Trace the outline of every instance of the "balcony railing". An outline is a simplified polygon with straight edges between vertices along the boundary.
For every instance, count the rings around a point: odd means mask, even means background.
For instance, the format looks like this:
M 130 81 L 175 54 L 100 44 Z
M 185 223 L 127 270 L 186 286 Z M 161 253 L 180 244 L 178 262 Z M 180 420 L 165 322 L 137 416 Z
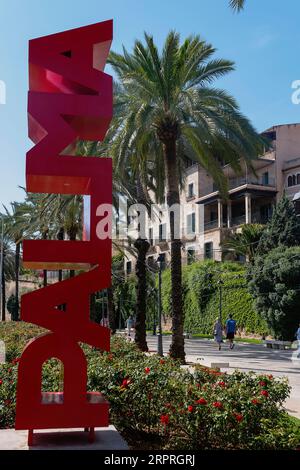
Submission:
M 244 215 L 240 215 L 242 216 L 232 217 L 231 222 L 231 226 L 236 226 L 241 225 L 246 223 L 246 216 Z
M 270 177 L 266 178 L 262 176 L 261 178 L 249 177 L 241 177 L 233 178 L 228 180 L 228 186 L 229 190 L 235 189 L 241 186 L 248 184 L 260 186 L 271 187 L 275 187 L 275 179 L 274 177 Z M 213 183 L 211 183 L 201 191 L 201 196 L 207 195 L 211 193 L 216 192 L 218 191 L 218 187 Z
M 218 220 L 216 219 L 205 223 L 204 224 L 204 229 L 205 231 L 213 229 L 218 227 Z

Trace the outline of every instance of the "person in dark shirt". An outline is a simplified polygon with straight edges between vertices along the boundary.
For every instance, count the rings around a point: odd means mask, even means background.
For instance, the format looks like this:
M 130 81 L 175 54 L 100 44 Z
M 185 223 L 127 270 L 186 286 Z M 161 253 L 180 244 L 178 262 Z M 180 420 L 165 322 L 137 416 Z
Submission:
M 236 322 L 233 318 L 233 316 L 234 315 L 230 314 L 228 319 L 226 322 L 225 330 L 226 332 L 226 337 L 229 341 L 231 351 L 234 347 L 234 339 L 236 331 Z

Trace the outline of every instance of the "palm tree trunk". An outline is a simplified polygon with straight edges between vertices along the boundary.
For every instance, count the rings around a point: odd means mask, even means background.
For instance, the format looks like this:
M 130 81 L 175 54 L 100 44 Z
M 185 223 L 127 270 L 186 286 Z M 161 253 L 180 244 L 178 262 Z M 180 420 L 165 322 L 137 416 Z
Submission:
M 77 227 L 71 227 L 69 230 L 68 235 L 69 233 L 69 239 L 70 241 L 74 241 L 76 240 L 77 232 Z M 69 277 L 71 278 L 75 277 L 75 270 L 70 270 L 69 273 Z
M 90 295 L 90 320 L 99 324 L 101 320 L 100 319 L 98 313 L 97 315 L 96 302 L 96 293 L 94 293 Z
M 20 251 L 21 245 L 19 241 L 16 245 L 15 256 L 15 296 L 16 300 L 15 304 L 13 320 L 18 322 L 19 318 L 19 278 L 20 258 Z
M 5 274 L 4 267 L 3 265 L 2 274 L 2 280 L 1 278 L 2 287 L 1 292 L 2 290 L 2 318 L 1 316 L 2 321 L 6 321 L 6 294 L 5 287 L 6 289 Z
M 60 228 L 57 234 L 57 239 L 60 240 L 64 240 L 64 236 L 65 230 L 64 232 L 64 227 L 60 227 Z M 64 271 L 60 270 L 58 272 L 58 280 L 60 283 L 63 279 L 63 272 Z
M 114 301 L 113 294 L 113 290 L 112 286 L 107 289 L 107 298 L 108 312 L 109 326 L 111 330 L 112 335 L 114 335 L 116 332 L 116 315 Z
M 183 329 L 184 321 L 182 299 L 182 276 L 181 253 L 180 224 L 180 214 L 178 210 L 174 215 L 174 211 L 169 211 L 170 223 L 171 264 L 171 291 L 172 313 L 172 340 L 170 348 L 170 356 L 176 359 L 180 359 L 184 364 L 185 360 L 184 342 Z M 165 166 L 167 183 L 167 202 L 169 209 L 174 205 L 180 204 L 179 187 L 179 182 L 177 168 L 176 139 L 170 139 L 164 143 Z
M 146 267 L 146 255 L 150 245 L 149 245 L 148 241 L 141 238 L 139 238 L 135 241 L 134 245 L 138 253 L 136 267 L 137 285 L 136 289 L 137 293 L 136 310 L 135 333 L 135 342 L 141 351 L 148 351 L 148 348 L 146 340 L 146 306 L 147 290 Z
M 43 270 L 43 286 L 46 287 L 47 287 L 48 281 L 47 270 Z M 48 238 L 48 229 L 42 231 L 42 239 L 45 240 Z

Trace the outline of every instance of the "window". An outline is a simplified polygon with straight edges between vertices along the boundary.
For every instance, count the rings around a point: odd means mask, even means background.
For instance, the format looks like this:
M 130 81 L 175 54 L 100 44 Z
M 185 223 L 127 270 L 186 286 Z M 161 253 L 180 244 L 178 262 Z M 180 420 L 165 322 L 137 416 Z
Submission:
M 204 255 L 205 259 L 212 259 L 213 257 L 213 242 L 208 242 L 204 244 Z
M 132 270 L 132 262 L 130 261 L 129 260 L 126 264 L 126 272 L 127 276 L 129 274 L 131 274 Z
M 299 185 L 300 183 L 300 174 L 298 173 L 299 174 L 290 175 L 288 178 L 288 187 L 293 187 L 291 186 Z
M 149 228 L 149 240 L 150 246 L 153 246 L 154 242 L 153 244 L 153 228 Z
M 166 241 L 166 224 L 164 223 L 165 224 L 160 224 L 159 227 L 159 242 Z
M 192 214 L 187 215 L 187 234 L 194 234 L 196 230 L 195 215 L 195 213 L 190 213 Z
M 264 185 L 268 185 L 269 183 L 269 173 L 267 172 L 265 172 L 262 177 L 262 184 Z
M 193 248 L 188 248 L 187 251 L 187 263 L 188 265 L 193 263 L 195 260 L 195 249 Z
M 193 198 L 195 196 L 194 191 L 194 183 L 190 183 L 188 186 L 188 198 Z

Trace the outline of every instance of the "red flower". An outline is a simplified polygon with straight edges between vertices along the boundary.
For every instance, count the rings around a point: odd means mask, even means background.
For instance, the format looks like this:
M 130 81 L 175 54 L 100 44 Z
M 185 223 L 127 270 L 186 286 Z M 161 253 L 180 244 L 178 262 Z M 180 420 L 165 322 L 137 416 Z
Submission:
M 266 386 L 266 382 L 264 381 L 260 381 L 259 384 L 261 387 L 265 387 Z
M 171 408 L 171 404 L 170 403 L 166 403 L 165 406 L 167 408 Z
M 12 368 L 8 369 L 8 373 L 12 373 L 12 369 L 10 369 Z
M 122 383 L 121 387 L 123 388 L 127 388 L 130 383 L 130 380 L 128 379 L 124 379 L 122 382 Z
M 261 404 L 259 403 L 261 402 L 257 399 L 252 399 L 252 404 L 257 405 Z
M 188 408 L 188 412 L 191 412 L 189 413 L 193 412 L 193 408 L 194 409 L 192 405 L 189 405 Z
M 272 380 L 273 379 L 273 375 L 268 375 L 269 380 Z
M 269 395 L 269 394 L 266 390 L 262 390 L 261 392 L 261 396 L 262 395 L 266 397 L 270 396 Z
M 202 405 L 206 405 L 207 403 L 207 402 L 204 398 L 200 398 L 196 403 Z
M 150 392 L 147 397 L 149 399 L 147 400 L 152 400 L 153 396 L 152 392 L 151 394 Z
M 216 408 L 221 409 L 223 405 L 222 404 L 221 402 L 217 401 L 213 403 L 213 406 Z
M 243 420 L 243 415 L 238 413 L 235 413 L 234 415 L 236 419 L 239 423 Z
M 161 365 L 165 364 L 165 360 L 161 359 L 160 360 L 160 364 L 163 364 Z
M 225 383 L 224 381 L 222 381 L 218 382 L 218 384 L 219 386 L 224 388 L 226 384 Z
M 197 383 L 196 386 L 197 388 L 201 388 L 201 384 Z
M 2 385 L 3 381 L 1 379 L 0 381 L 0 385 Z
M 150 373 L 150 368 L 148 367 L 147 366 L 144 370 L 145 373 L 148 374 Z
M 169 415 L 161 415 L 160 418 L 161 425 L 162 423 L 165 427 L 166 426 L 169 424 Z
M 111 353 L 108 355 L 108 359 L 111 361 L 113 358 L 113 354 Z
M 4 401 L 4 405 L 7 406 L 11 404 L 11 400 L 8 399 Z

